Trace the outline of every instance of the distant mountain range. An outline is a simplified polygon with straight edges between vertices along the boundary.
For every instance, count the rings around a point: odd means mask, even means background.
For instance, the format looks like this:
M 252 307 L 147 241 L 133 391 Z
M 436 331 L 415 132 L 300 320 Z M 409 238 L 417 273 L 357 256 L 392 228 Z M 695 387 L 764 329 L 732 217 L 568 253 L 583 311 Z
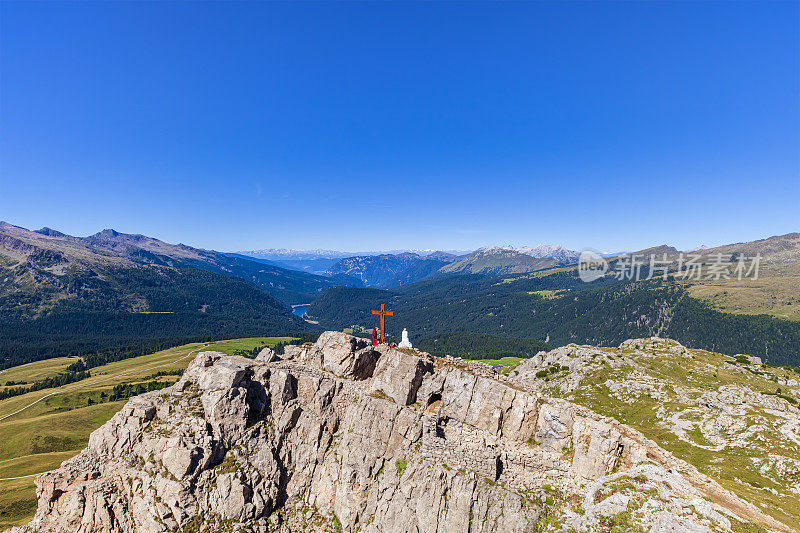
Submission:
M 430 271 L 434 271 L 433 264 L 410 270 L 404 275 L 398 272 L 399 265 L 405 264 L 409 266 L 412 261 L 404 257 L 410 254 L 419 259 L 439 261 L 444 265 L 452 259 L 470 252 L 422 250 L 394 250 L 382 252 L 345 252 L 329 250 L 311 250 L 268 249 L 264 250 L 238 252 L 232 255 L 264 261 L 279 267 L 326 276 L 346 275 L 362 281 L 368 286 L 393 286 L 421 279 Z M 381 269 L 380 264 L 384 265 L 385 272 L 378 274 Z M 366 259 L 372 257 L 380 258 L 373 261 Z M 389 258 L 399 256 L 397 260 Z
M 675 274 L 684 258 L 676 248 L 664 245 L 608 258 L 608 271 L 592 284 L 583 283 L 577 274 L 577 252 L 553 244 L 532 247 L 488 246 L 465 254 L 448 251 L 401 252 L 326 258 L 343 252 L 282 250 L 267 258 L 205 250 L 107 229 L 86 237 L 75 237 L 50 228 L 32 231 L 0 221 L 0 367 L 46 357 L 95 352 L 123 355 L 181 341 L 302 331 L 314 328 L 291 313 L 289 304 L 314 303 L 307 313 L 327 326 L 342 327 L 373 322 L 367 310 L 384 301 L 402 309 L 392 327 L 402 318 L 419 333 L 464 332 L 511 336 L 558 343 L 574 341 L 600 343 L 628 337 L 670 334 L 717 350 L 738 349 L 794 363 L 800 361 L 786 346 L 795 340 L 797 322 L 786 325 L 764 315 L 800 322 L 800 234 L 796 233 L 750 242 L 697 250 L 707 259 L 722 253 L 732 267 L 739 257 L 762 254 L 758 280 L 733 276 L 710 279 L 684 279 Z M 645 260 L 652 254 L 669 262 L 669 278 L 663 288 L 615 277 L 615 269 L 635 255 Z M 736 317 L 743 322 L 730 322 L 730 315 L 762 315 L 756 318 Z
M 366 255 L 366 253 L 351 252 L 320 249 L 308 250 L 284 249 L 285 248 L 275 249 L 268 249 L 244 251 L 236 252 L 237 254 L 272 261 L 295 261 L 321 259 L 337 259 L 361 255 Z
M 546 268 L 577 262 L 580 253 L 566 249 L 562 246 L 542 244 L 534 247 L 489 246 L 472 252 L 442 251 L 408 251 L 358 254 L 337 259 L 332 257 L 346 253 L 327 250 L 304 252 L 289 250 L 268 250 L 257 252 L 243 252 L 280 266 L 330 276 L 346 276 L 360 280 L 366 287 L 389 288 L 407 284 L 441 275 L 458 274 L 485 274 L 496 275 L 529 273 Z M 314 258 L 309 258 L 315 254 L 319 255 Z
M 575 251 L 569 250 L 562 246 L 550 244 L 540 244 L 534 247 L 526 246 L 518 248 L 509 245 L 503 246 L 491 246 L 478 249 L 476 253 L 480 252 L 485 255 L 498 254 L 513 252 L 539 259 L 544 258 L 550 258 L 563 263 L 572 263 L 578 260 L 580 253 Z
M 344 275 L 358 279 L 366 286 L 383 288 L 394 287 L 422 280 L 437 275 L 442 267 L 460 259 L 460 257 L 446 252 L 433 252 L 424 257 L 411 252 L 396 254 L 386 254 L 374 256 L 361 256 L 342 259 L 328 269 L 327 274 L 332 275 Z
M 761 259 L 757 278 L 736 276 L 692 278 L 679 275 L 678 267 L 689 258 L 670 245 L 662 245 L 608 259 L 608 271 L 589 284 L 578 277 L 578 266 L 549 258 L 535 258 L 510 247 L 487 247 L 442 267 L 433 277 L 385 290 L 365 288 L 332 288 L 314 302 L 306 312 L 326 328 L 369 327 L 376 323 L 369 310 L 383 303 L 396 314 L 387 324 L 387 333 L 398 339 L 401 329 L 407 328 L 415 340 L 465 332 L 545 341 L 557 346 L 569 343 L 614 345 L 629 337 L 669 337 L 698 347 L 730 354 L 746 353 L 762 357 L 774 364 L 800 366 L 800 234 L 794 233 L 760 240 L 705 249 L 701 263 L 707 268 L 722 254 L 722 267 L 735 267 L 740 257 L 746 257 L 749 266 L 758 253 Z M 648 263 L 650 254 L 670 264 L 666 280 L 659 274 L 648 280 L 648 266 L 642 266 L 640 280 L 617 276 L 619 267 L 634 256 Z
M 273 261 L 300 261 L 322 259 L 339 259 L 353 257 L 384 255 L 394 255 L 406 253 L 414 253 L 423 257 L 436 253 L 452 255 L 466 255 L 469 251 L 448 250 L 443 252 L 434 250 L 404 249 L 377 251 L 370 251 L 352 252 L 321 249 L 308 250 L 284 249 L 267 249 L 235 252 L 235 254 Z

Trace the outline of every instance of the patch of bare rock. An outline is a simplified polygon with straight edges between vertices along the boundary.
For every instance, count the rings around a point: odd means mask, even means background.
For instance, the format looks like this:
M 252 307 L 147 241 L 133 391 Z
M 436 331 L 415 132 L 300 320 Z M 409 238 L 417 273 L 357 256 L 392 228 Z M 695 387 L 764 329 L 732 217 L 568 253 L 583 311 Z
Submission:
M 34 519 L 14 532 L 79 532 L 250 531 L 257 532 L 356 531 L 369 532 L 501 532 L 642 530 L 654 533 L 679 531 L 730 532 L 736 523 L 754 521 L 779 531 L 785 528 L 627 426 L 566 401 L 544 396 L 526 382 L 524 366 L 514 377 L 501 377 L 489 367 L 368 345 L 365 341 L 339 332 L 325 332 L 314 345 L 289 347 L 282 357 L 265 350 L 254 360 L 211 352 L 201 352 L 174 386 L 132 398 L 120 412 L 92 434 L 87 448 L 56 470 L 37 477 L 38 510 Z M 542 355 L 561 365 L 592 364 L 590 360 L 552 352 Z

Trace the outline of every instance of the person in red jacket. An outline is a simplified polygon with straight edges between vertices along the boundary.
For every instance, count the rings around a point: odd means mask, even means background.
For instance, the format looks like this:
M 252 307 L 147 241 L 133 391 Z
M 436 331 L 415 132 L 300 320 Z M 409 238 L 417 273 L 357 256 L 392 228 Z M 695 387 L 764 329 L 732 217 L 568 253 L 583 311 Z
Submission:
M 376 328 L 373 328 L 372 333 L 372 344 L 373 346 L 377 346 L 378 345 L 378 341 L 377 332 Z

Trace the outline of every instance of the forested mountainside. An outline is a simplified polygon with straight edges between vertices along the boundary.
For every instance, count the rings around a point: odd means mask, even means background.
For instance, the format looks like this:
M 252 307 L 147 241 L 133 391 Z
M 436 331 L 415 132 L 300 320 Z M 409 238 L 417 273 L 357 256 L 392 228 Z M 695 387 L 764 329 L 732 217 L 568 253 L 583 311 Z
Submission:
M 791 320 L 800 320 L 800 233 L 791 233 L 753 241 L 682 252 L 674 247 L 665 244 L 629 253 L 605 255 L 609 269 L 603 277 L 613 277 L 627 267 L 628 280 L 634 272 L 641 272 L 641 278 L 647 277 L 651 259 L 666 267 L 670 276 L 679 278 L 692 296 L 706 303 L 713 308 L 727 313 L 753 315 L 765 314 Z M 368 287 L 389 288 L 448 275 L 476 274 L 514 278 L 524 275 L 549 276 L 564 271 L 576 271 L 578 253 L 555 245 L 542 245 L 535 247 L 490 246 L 463 256 L 434 253 L 420 258 L 413 254 L 386 254 L 374 257 L 355 257 L 343 259 L 328 272 L 345 272 L 364 281 Z M 679 270 L 687 270 L 700 257 L 696 272 L 704 275 L 679 276 Z M 737 272 L 742 258 L 749 275 L 741 279 Z M 448 263 L 438 268 L 430 259 L 444 260 Z M 750 270 L 757 256 L 759 260 L 758 267 Z
M 0 225 L 0 330 L 0 368 L 49 357 L 99 352 L 123 355 L 134 355 L 176 343 L 222 337 L 287 333 L 307 329 L 307 323 L 292 314 L 289 308 L 252 283 L 226 274 L 193 268 L 180 268 L 136 261 L 131 256 L 144 253 L 143 249 L 123 255 L 118 248 L 107 246 L 102 247 L 50 230 L 37 233 L 6 225 Z
M 267 294 L 251 284 L 233 277 L 197 269 L 179 269 L 155 266 L 141 266 L 133 268 L 108 268 L 94 275 L 82 272 L 66 274 L 58 279 L 62 287 L 42 282 L 33 294 L 7 293 L 8 282 L 1 284 L 0 309 L 4 319 L 0 323 L 0 369 L 39 359 L 68 355 L 100 354 L 137 355 L 184 342 L 256 335 L 282 334 L 307 330 L 309 325 Z M 39 292 L 45 299 L 54 298 L 55 302 L 45 310 L 29 315 L 25 309 L 40 308 L 41 298 Z
M 623 282 L 609 276 L 588 284 L 580 281 L 574 271 L 555 271 L 549 275 L 520 277 L 505 279 L 475 276 L 452 276 L 413 284 L 390 290 L 339 288 L 329 290 L 306 311 L 326 328 L 342 328 L 354 325 L 374 325 L 376 320 L 369 311 L 383 303 L 396 314 L 387 321 L 387 332 L 397 338 L 402 328 L 407 327 L 414 338 L 428 337 L 457 332 L 481 333 L 546 341 L 555 346 L 576 343 L 608 346 L 620 344 L 624 339 L 658 335 L 675 339 L 683 343 L 726 354 L 748 353 L 764 358 L 774 365 L 800 365 L 800 323 L 762 315 L 734 315 L 715 310 L 707 303 L 692 297 L 688 289 L 674 278 Z
M 244 256 L 194 248 L 182 244 L 174 245 L 141 235 L 130 235 L 107 229 L 86 238 L 78 238 L 79 242 L 85 243 L 95 249 L 106 250 L 137 262 L 184 268 L 199 268 L 234 276 L 253 283 L 287 305 L 308 303 L 331 286 L 362 286 L 358 280 L 344 275 L 329 277 L 302 272 Z
M 488 247 L 460 256 L 444 252 L 436 252 L 423 256 L 411 252 L 350 257 L 341 259 L 327 269 L 326 273 L 330 275 L 345 275 L 362 281 L 365 286 L 376 288 L 390 288 L 446 275 L 461 274 L 512 275 L 527 273 L 563 266 L 575 262 L 576 254 L 558 246 L 547 246 L 541 245 L 536 247 L 525 247 L 518 250 L 510 247 Z

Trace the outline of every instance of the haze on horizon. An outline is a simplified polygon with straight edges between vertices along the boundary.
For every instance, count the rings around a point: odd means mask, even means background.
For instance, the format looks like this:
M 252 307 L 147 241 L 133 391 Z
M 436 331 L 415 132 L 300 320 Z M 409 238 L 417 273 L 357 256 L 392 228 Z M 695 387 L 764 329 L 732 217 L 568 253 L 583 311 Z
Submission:
M 359 3 L 0 3 L 0 219 L 31 229 L 47 226 L 81 237 L 108 228 L 221 251 L 275 248 L 352 250 L 433 249 L 471 250 L 486 245 L 555 243 L 571 249 L 634 250 L 665 243 L 686 250 L 800 231 L 800 3 L 790 1 L 706 3 Z

